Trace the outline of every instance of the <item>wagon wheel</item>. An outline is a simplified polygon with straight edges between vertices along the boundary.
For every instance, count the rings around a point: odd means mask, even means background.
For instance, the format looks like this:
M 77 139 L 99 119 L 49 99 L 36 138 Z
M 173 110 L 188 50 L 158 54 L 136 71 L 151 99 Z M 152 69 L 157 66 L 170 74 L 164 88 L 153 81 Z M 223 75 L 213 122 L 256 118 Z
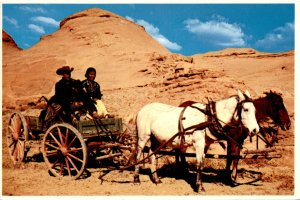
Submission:
M 135 148 L 135 144 L 136 144 L 134 139 L 133 136 L 132 128 L 131 128 L 127 125 L 123 123 L 123 129 L 124 129 L 114 140 L 115 144 L 119 144 L 118 145 L 106 149 L 105 152 L 108 155 L 117 155 L 110 158 L 113 163 L 117 164 L 120 166 L 127 166 L 133 163 L 134 161 Z
M 26 121 L 24 116 L 19 111 L 15 111 L 11 116 L 9 120 L 7 134 L 7 143 L 9 150 L 9 154 L 11 158 L 14 163 L 15 164 L 19 162 L 23 162 L 25 160 L 27 151 L 25 148 L 28 141 L 28 129 Z
M 87 148 L 82 136 L 77 129 L 70 125 L 66 123 L 52 125 L 47 131 L 44 136 L 42 144 L 43 151 L 43 155 L 45 162 L 52 174 L 58 177 L 71 177 L 75 179 L 79 178 L 85 169 L 87 162 Z

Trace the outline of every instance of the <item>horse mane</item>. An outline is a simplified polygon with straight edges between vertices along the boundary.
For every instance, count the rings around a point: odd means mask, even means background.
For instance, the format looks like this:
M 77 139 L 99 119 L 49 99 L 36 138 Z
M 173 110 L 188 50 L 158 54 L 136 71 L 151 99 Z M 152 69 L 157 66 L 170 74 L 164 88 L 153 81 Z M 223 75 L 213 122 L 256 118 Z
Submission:
M 263 93 L 267 96 L 266 97 L 272 100 L 273 99 L 279 99 L 283 101 L 282 94 L 281 93 L 273 92 L 271 89 L 270 92 L 265 92 Z

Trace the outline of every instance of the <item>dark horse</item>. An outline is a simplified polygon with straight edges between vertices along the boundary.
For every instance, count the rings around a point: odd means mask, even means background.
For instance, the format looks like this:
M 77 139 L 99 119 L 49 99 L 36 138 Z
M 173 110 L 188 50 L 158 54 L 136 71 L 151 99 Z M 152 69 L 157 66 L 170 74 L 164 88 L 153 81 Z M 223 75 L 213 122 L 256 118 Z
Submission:
M 271 92 L 267 92 L 263 93 L 267 96 L 260 98 L 256 99 L 254 102 L 257 111 L 256 114 L 256 118 L 257 120 L 260 125 L 260 131 L 264 137 L 267 137 L 269 133 L 270 134 L 274 136 L 276 136 L 278 132 L 278 127 L 279 127 L 283 130 L 289 130 L 291 123 L 289 116 L 282 99 L 281 94 L 279 94 L 275 92 L 269 91 Z M 269 124 L 268 122 L 269 118 L 273 121 L 272 123 L 274 126 L 265 127 L 262 123 L 266 122 Z
M 276 141 L 278 130 L 278 125 L 283 130 L 287 130 L 290 128 L 291 122 L 287 111 L 283 102 L 282 95 L 271 91 L 263 93 L 267 96 L 253 100 L 253 102 L 256 109 L 256 118 L 258 123 L 260 127 L 260 132 L 267 141 L 267 145 L 271 146 L 274 141 Z M 240 152 L 243 144 L 248 135 L 248 131 L 241 127 L 227 127 L 226 133 L 220 133 L 226 135 L 227 145 L 227 155 L 226 170 L 229 177 L 230 184 L 234 184 L 237 176 L 237 167 L 239 159 Z M 196 101 L 187 101 L 179 105 L 181 107 L 185 107 L 193 105 Z M 273 122 L 274 126 L 265 127 L 263 124 L 269 120 L 270 118 Z M 185 163 L 185 158 L 181 155 L 181 161 Z M 272 138 L 272 141 L 267 140 L 268 136 Z M 180 160 L 177 156 L 176 161 Z

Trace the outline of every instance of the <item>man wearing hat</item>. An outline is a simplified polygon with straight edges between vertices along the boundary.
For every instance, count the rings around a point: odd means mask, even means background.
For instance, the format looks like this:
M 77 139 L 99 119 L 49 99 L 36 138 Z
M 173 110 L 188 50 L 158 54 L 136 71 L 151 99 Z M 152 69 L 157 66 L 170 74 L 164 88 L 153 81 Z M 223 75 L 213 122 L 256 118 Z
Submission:
M 69 121 L 69 120 L 73 122 L 77 121 L 76 117 L 75 116 L 75 107 L 81 106 L 78 104 L 81 104 L 82 100 L 82 95 L 81 97 L 82 91 L 81 83 L 79 80 L 75 80 L 71 78 L 71 73 L 74 69 L 69 66 L 64 66 L 58 69 L 57 68 L 56 74 L 62 76 L 62 79 L 57 82 L 55 86 L 55 94 L 53 98 L 52 97 L 52 101 L 62 106 L 62 110 L 64 111 L 67 118 L 66 120 Z

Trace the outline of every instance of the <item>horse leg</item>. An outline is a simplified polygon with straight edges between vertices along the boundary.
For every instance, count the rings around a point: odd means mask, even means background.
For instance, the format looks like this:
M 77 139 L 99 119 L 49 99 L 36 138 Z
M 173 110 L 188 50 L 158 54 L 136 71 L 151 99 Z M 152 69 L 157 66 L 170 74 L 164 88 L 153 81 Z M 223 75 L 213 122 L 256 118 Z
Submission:
M 139 162 L 140 158 L 141 158 L 142 152 L 147 142 L 150 138 L 150 136 L 146 137 L 145 139 L 141 139 L 139 138 L 137 146 L 136 163 Z M 139 174 L 139 164 L 136 164 L 135 166 L 134 179 L 134 183 L 140 183 Z
M 176 166 L 176 167 L 178 171 L 179 172 L 181 172 L 182 170 L 183 173 L 177 173 L 177 177 L 179 178 L 183 177 L 187 177 L 184 175 L 187 174 L 188 170 L 186 169 L 188 169 L 188 165 L 186 161 L 186 157 L 185 157 L 184 152 L 187 150 L 185 148 L 183 153 L 181 149 L 176 148 L 178 149 L 175 149 Z
M 157 174 L 157 165 L 156 158 L 155 154 L 151 155 L 154 152 L 153 151 L 151 147 L 149 150 L 150 159 L 149 157 L 150 163 L 151 177 L 153 182 L 156 184 L 162 183 Z
M 194 147 L 196 151 L 196 157 L 197 165 L 196 163 L 197 172 L 196 185 L 196 189 L 195 187 L 196 192 L 200 192 L 202 191 L 204 192 L 205 190 L 202 183 L 202 178 L 201 178 L 203 167 L 205 155 L 204 153 L 205 145 L 205 138 L 204 133 L 203 135 L 201 131 L 197 131 L 196 130 L 194 134 L 195 134 L 195 138 Z M 199 132 L 196 134 L 195 133 L 196 133 L 197 132 Z
M 226 174 L 228 178 L 228 180 L 231 180 L 230 175 L 231 177 L 231 167 L 232 161 L 231 148 L 231 144 L 228 140 L 227 142 L 227 153 L 226 168 Z
M 181 167 L 185 170 L 187 167 L 188 169 L 188 164 L 186 160 L 185 154 L 184 153 L 186 152 L 186 148 L 182 150 L 181 149 L 180 153 Z
M 240 149 L 237 145 L 232 143 L 233 142 L 228 141 L 227 157 L 226 168 L 226 173 L 228 176 L 228 180 L 230 185 L 234 186 L 236 185 L 237 171 L 239 159 L 238 155 L 239 157 L 240 153 Z
M 231 178 L 232 184 L 234 187 L 237 183 L 236 184 L 237 172 L 239 159 L 238 157 L 240 154 L 240 150 L 238 146 L 236 146 L 236 150 L 234 156 L 236 157 L 233 160 L 232 165 L 232 169 Z
M 175 155 L 176 165 L 179 166 L 180 162 L 180 155 L 181 157 L 180 153 L 180 149 L 175 149 Z

